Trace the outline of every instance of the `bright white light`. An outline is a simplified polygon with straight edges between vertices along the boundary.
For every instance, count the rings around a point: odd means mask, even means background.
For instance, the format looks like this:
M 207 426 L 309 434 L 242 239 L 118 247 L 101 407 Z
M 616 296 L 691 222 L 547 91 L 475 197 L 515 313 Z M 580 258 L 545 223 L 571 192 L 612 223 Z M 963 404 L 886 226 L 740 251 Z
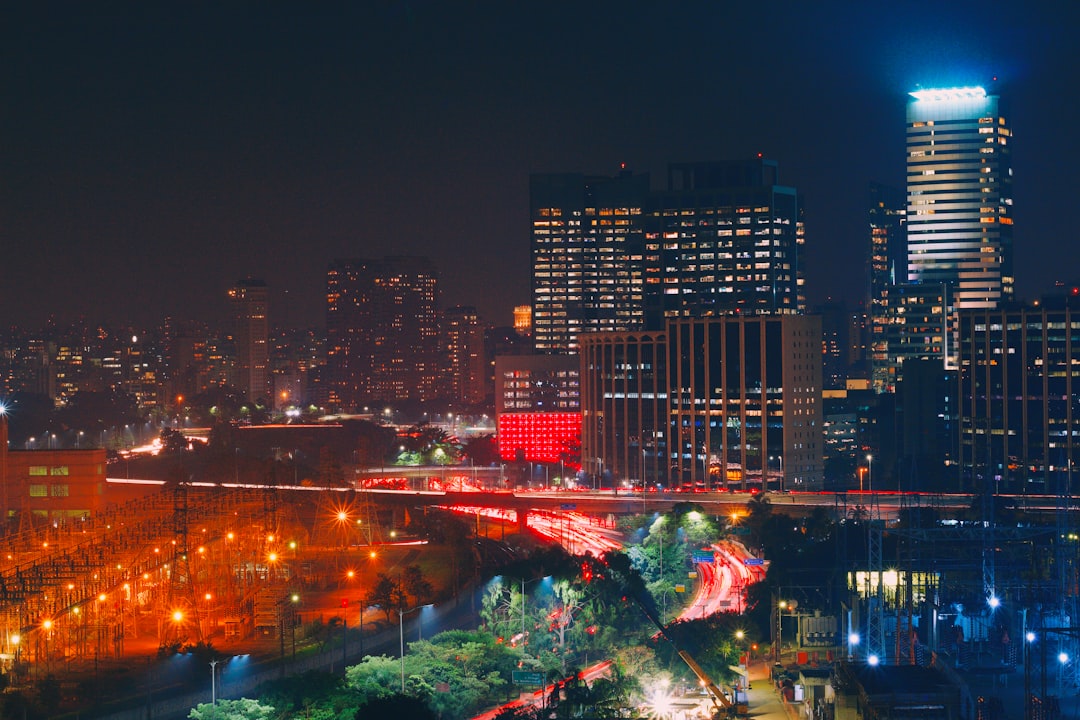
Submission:
M 1069 655 L 1065 652 L 1061 652 L 1058 656 L 1059 662 L 1063 665 L 1069 662 Z
M 1036 638 L 1035 632 L 1029 631 L 1025 635 L 1027 642 L 1034 642 Z
M 651 713 L 654 717 L 661 718 L 668 717 L 672 710 L 672 700 L 671 696 L 659 690 L 655 690 L 649 700 L 649 704 Z
M 931 102 L 947 102 L 987 97 L 984 87 L 961 87 L 959 88 L 933 89 L 921 90 L 908 93 L 920 102 L 924 101 Z
M 860 635 L 854 632 L 849 634 L 848 641 L 850 645 L 855 646 L 859 644 L 860 640 Z
M 880 663 L 878 655 L 870 655 L 867 659 L 868 664 L 871 666 L 876 666 Z
M 1000 606 L 1000 599 L 993 595 L 988 599 L 988 604 L 990 608 L 995 609 Z

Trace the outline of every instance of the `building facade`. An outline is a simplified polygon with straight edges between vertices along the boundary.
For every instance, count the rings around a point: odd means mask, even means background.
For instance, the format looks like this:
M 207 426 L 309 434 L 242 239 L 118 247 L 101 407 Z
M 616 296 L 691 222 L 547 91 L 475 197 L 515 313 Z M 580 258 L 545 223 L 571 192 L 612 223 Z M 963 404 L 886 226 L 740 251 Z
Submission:
M 916 91 L 907 105 L 907 246 L 908 280 L 914 283 L 947 284 L 953 286 L 957 309 L 992 308 L 1013 296 L 1013 256 L 1012 133 L 1002 111 L 1000 96 L 988 94 L 982 87 L 958 87 L 954 89 Z
M 931 360 L 939 362 L 946 368 L 954 367 L 957 350 L 953 331 L 955 311 L 950 284 L 896 284 L 889 287 L 889 305 L 883 326 L 885 342 L 884 359 L 875 363 L 875 391 L 895 393 L 903 377 L 904 362 L 911 360 Z
M 233 331 L 236 366 L 236 386 L 252 402 L 266 401 L 272 407 L 272 389 L 270 385 L 269 350 L 268 287 L 264 281 L 253 278 L 246 278 L 227 291 L 233 313 Z
M 960 477 L 965 490 L 981 491 L 989 488 L 996 492 L 1063 494 L 1076 492 L 1075 469 L 1080 448 L 1080 322 L 1080 302 L 1075 298 L 1058 298 L 1035 305 L 1012 305 L 999 309 L 961 311 L 959 446 Z
M 467 405 L 477 405 L 483 402 L 485 395 L 484 329 L 476 309 L 470 306 L 455 306 L 444 311 L 442 331 L 442 345 L 446 372 L 443 395 L 452 402 Z
M 979 87 L 922 90 L 911 93 L 907 109 L 907 210 L 908 280 L 913 283 L 951 286 L 957 309 L 996 307 L 1013 296 L 1013 198 L 1011 156 L 1011 131 L 1002 110 L 1000 98 Z
M 752 314 L 794 314 L 802 311 L 799 254 L 802 238 L 799 199 L 795 188 L 779 185 L 778 163 L 760 158 L 736 162 L 675 164 L 669 165 L 667 190 L 650 195 L 645 240 L 647 307 L 647 328 L 661 329 L 666 318 L 714 316 L 727 313 Z
M 601 472 L 613 479 L 633 485 L 667 483 L 668 456 L 667 447 L 667 341 L 664 332 L 640 331 L 621 333 L 592 333 L 579 336 L 581 364 L 581 400 L 582 420 L 581 453 L 583 467 L 592 472 Z
M 507 462 L 560 464 L 560 478 L 570 470 L 576 473 L 581 464 L 580 364 L 577 355 L 505 355 L 495 359 L 496 381 L 495 404 L 498 448 L 501 459 Z
M 733 316 L 668 321 L 667 327 L 669 428 L 668 438 L 672 480 L 710 488 L 815 490 L 823 488 L 822 437 L 822 366 L 820 317 L 807 315 Z
M 870 340 L 869 345 L 872 387 L 877 392 L 886 392 L 896 382 L 888 377 L 888 366 L 887 327 L 889 320 L 890 294 L 891 286 L 907 282 L 906 199 L 903 191 L 878 183 L 870 183 L 868 211 L 870 239 L 869 288 Z
M 616 177 L 592 177 L 574 173 L 537 175 L 530 177 L 530 201 L 532 249 L 532 328 L 535 351 L 542 354 L 573 354 L 576 350 L 578 333 L 641 329 L 644 322 L 643 231 L 640 220 L 649 187 L 649 177 L 624 171 Z
M 422 401 L 434 399 L 437 393 L 440 365 L 436 269 L 426 257 L 393 256 L 378 260 L 356 259 L 337 260 L 329 267 L 327 279 L 327 402 L 334 409 L 354 409 L 367 402 Z

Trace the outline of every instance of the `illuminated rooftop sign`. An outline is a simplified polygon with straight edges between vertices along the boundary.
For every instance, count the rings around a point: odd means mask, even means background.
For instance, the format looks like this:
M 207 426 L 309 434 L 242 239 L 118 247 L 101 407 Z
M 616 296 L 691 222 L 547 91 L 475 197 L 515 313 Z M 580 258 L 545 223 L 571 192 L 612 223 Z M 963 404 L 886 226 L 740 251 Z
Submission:
M 962 87 L 958 88 L 932 89 L 914 91 L 908 93 L 918 101 L 943 102 L 982 98 L 986 97 L 986 92 L 984 88 L 980 87 Z

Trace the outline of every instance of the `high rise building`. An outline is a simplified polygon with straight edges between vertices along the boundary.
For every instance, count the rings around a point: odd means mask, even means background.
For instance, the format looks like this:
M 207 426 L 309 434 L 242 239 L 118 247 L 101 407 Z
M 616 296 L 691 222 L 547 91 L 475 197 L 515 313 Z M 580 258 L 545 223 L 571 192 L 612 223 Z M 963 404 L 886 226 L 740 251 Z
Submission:
M 436 395 L 439 367 L 439 348 L 436 270 L 427 257 L 395 256 L 377 260 L 337 260 L 329 267 L 327 279 L 327 397 L 329 406 L 339 409 L 353 409 L 367 402 L 389 401 L 432 400 Z
M 907 282 L 906 199 L 903 191 L 878 183 L 870 183 L 868 209 L 870 238 L 869 289 L 871 383 L 876 392 L 886 391 L 887 330 L 891 286 Z
M 532 332 L 532 305 L 516 305 L 513 310 L 513 327 L 516 332 L 523 336 L 530 336 Z
M 751 317 L 727 315 L 714 318 L 669 320 L 667 326 L 669 429 L 668 442 L 673 475 L 685 482 L 702 483 L 705 488 L 728 487 L 740 489 L 822 489 L 824 481 L 822 459 L 822 377 L 821 322 L 818 316 L 767 315 Z
M 643 230 L 640 220 L 649 185 L 649 175 L 635 175 L 625 170 L 616 177 L 592 177 L 574 173 L 533 175 L 530 180 L 530 205 L 532 228 L 533 347 L 541 354 L 571 354 L 576 352 L 578 333 L 641 329 L 644 323 Z
M 876 379 L 880 384 L 875 389 L 881 392 L 894 393 L 903 377 L 903 364 L 909 360 L 933 360 L 941 363 L 944 369 L 953 369 L 950 359 L 956 356 L 956 337 L 953 332 L 954 308 L 950 284 L 898 284 L 889 287 L 889 305 L 884 326 L 884 358 L 875 364 Z
M 1077 494 L 1076 465 L 1080 458 L 1080 332 L 1080 290 L 1076 295 L 1045 299 L 1037 305 L 1010 304 L 1001 308 L 960 311 L 960 326 L 959 459 L 962 490 L 981 492 L 988 488 L 996 493 L 1046 493 L 1065 497 Z
M 467 306 L 456 306 L 445 311 L 442 332 L 443 339 L 442 346 L 446 368 L 446 373 L 443 396 L 453 402 L 468 405 L 476 405 L 482 403 L 485 397 L 485 371 L 484 330 L 475 307 Z
M 269 383 L 269 355 L 268 288 L 264 281 L 250 277 L 241 281 L 227 291 L 233 310 L 233 330 L 236 364 L 236 385 L 252 402 L 265 401 L 270 403 L 272 389 Z
M 583 466 L 590 471 L 603 470 L 615 477 L 629 479 L 632 485 L 667 483 L 669 462 L 666 441 L 668 429 L 667 376 L 667 351 L 666 334 L 655 330 L 620 333 L 589 333 L 580 336 L 581 360 L 581 398 L 582 420 L 581 453 Z M 597 459 L 603 459 L 602 469 Z
M 778 163 L 758 157 L 747 161 L 674 164 L 669 166 L 667 190 L 651 194 L 646 222 L 646 251 L 647 323 L 649 328 L 662 328 L 664 318 L 715 316 L 725 314 L 794 314 L 802 311 L 799 251 L 803 239 L 798 191 L 779 184 Z
M 1010 132 L 998 95 L 989 94 L 981 87 L 958 88 L 913 91 L 907 109 L 907 206 L 908 280 L 914 283 L 951 286 L 956 309 L 993 308 L 1013 296 L 1013 207 Z

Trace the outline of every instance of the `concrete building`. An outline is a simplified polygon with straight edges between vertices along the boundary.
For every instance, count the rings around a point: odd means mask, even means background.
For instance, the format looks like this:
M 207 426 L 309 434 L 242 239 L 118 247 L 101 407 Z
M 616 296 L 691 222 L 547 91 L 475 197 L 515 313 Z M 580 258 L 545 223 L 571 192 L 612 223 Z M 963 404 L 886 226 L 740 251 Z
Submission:
M 337 260 L 330 265 L 327 279 L 327 401 L 332 408 L 347 410 L 375 401 L 424 401 L 436 398 L 439 379 L 439 321 L 437 305 L 438 282 L 435 267 L 426 257 L 393 256 L 378 260 L 356 259 Z
M 703 317 L 728 313 L 755 314 L 794 314 L 802 311 L 800 253 L 802 238 L 799 198 L 796 188 L 780 185 L 778 163 L 758 157 L 747 161 L 670 164 L 667 189 L 650 195 L 645 225 L 647 328 L 660 330 L 664 318 Z
M 273 403 L 272 390 L 270 383 L 269 347 L 268 288 L 264 281 L 254 278 L 246 278 L 227 291 L 233 312 L 233 333 L 235 349 L 236 375 L 236 386 L 252 402 L 266 401 L 270 407 Z
M 507 462 L 561 464 L 560 471 L 571 467 L 575 472 L 581 464 L 580 364 L 577 355 L 509 355 L 496 357 L 496 423 L 500 457 Z
M 667 349 L 666 334 L 662 332 L 639 331 L 623 333 L 592 333 L 579 336 L 581 363 L 582 455 L 584 467 L 604 472 L 619 481 L 625 481 L 631 485 L 666 483 L 668 474 L 667 427 Z
M 907 212 L 908 280 L 914 283 L 952 286 L 957 309 L 992 308 L 1013 296 L 1013 207 L 1011 153 L 1011 132 L 1004 115 L 1000 98 L 980 87 L 957 88 L 913 91 L 907 107 Z
M 85 517 L 97 511 L 102 506 L 106 483 L 106 453 L 104 449 L 24 450 L 11 450 L 8 446 L 8 421 L 6 411 L 0 407 L 0 515 L 5 525 L 13 523 L 24 525 L 39 520 L 51 521 Z
M 1080 293 L 1074 296 L 1047 299 L 1036 305 L 1012 305 L 999 309 L 968 310 L 960 312 L 959 457 L 961 477 L 965 490 L 984 490 L 990 482 L 994 492 L 1026 494 L 1034 493 L 1075 494 L 1080 473 L 1074 473 L 1080 454 L 1080 328 Z
M 476 309 L 470 306 L 455 306 L 444 311 L 442 330 L 442 347 L 446 371 L 444 389 L 440 394 L 452 402 L 467 405 L 477 405 L 483 402 L 485 395 L 484 331 Z
M 705 488 L 817 490 L 823 487 L 822 438 L 822 379 L 821 322 L 818 316 L 768 315 L 752 317 L 729 316 L 669 321 L 667 326 L 670 474 L 677 482 L 702 484 Z
M 871 383 L 876 392 L 886 392 L 895 381 L 888 377 L 887 349 L 887 326 L 889 322 L 890 298 L 892 286 L 905 283 L 907 278 L 906 201 L 903 191 L 877 183 L 870 183 L 868 210 L 870 237 L 869 292 Z
M 641 222 L 642 209 L 649 190 L 649 177 L 624 170 L 616 177 L 585 176 L 577 173 L 533 175 L 530 179 L 530 214 L 532 225 L 532 327 L 535 351 L 542 354 L 571 354 L 577 350 L 577 335 L 583 332 L 626 331 L 644 327 L 644 282 L 642 256 L 644 234 Z

